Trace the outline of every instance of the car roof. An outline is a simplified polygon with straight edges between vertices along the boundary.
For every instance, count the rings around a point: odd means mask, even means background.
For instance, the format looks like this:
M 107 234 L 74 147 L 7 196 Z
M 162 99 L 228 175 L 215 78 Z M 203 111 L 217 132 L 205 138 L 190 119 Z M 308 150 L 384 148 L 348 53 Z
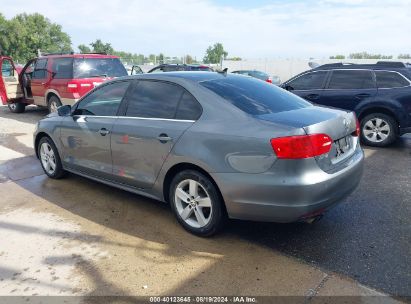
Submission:
M 39 57 L 37 57 L 42 59 L 45 58 L 118 58 L 118 56 L 104 54 L 98 53 L 86 53 L 84 54 L 46 54 Z
M 410 65 L 402 62 L 401 62 L 380 61 L 375 64 L 365 64 L 343 63 L 338 63 L 326 64 L 319 66 L 312 70 L 323 70 L 346 69 L 359 69 L 382 70 L 409 70 L 411 67 Z
M 193 71 L 176 71 L 178 72 L 156 73 L 148 73 L 117 78 L 114 81 L 122 79 L 139 79 L 156 80 L 173 81 L 171 82 L 182 80 L 194 82 L 199 83 L 199 82 L 215 80 L 222 79 L 244 77 L 242 76 L 228 73 L 218 72 Z

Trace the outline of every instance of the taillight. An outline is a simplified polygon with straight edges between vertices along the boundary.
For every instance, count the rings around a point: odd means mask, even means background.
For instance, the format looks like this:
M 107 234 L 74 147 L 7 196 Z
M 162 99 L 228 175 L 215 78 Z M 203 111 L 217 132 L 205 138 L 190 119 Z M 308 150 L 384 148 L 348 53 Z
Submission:
M 356 121 L 356 131 L 352 133 L 354 134 L 351 135 L 356 136 L 358 136 L 356 137 L 360 136 L 360 123 L 357 117 L 355 117 Z
M 266 80 L 266 82 L 271 83 L 272 83 L 272 78 L 270 77 L 269 76 Z
M 321 155 L 329 152 L 331 148 L 333 140 L 328 135 L 324 134 L 310 134 L 312 135 L 291 136 L 287 137 L 283 137 L 271 139 L 271 143 L 272 147 L 278 158 L 283 159 L 300 159 L 313 157 Z
M 79 84 L 75 82 L 68 82 L 67 87 L 67 91 L 71 93 L 78 93 L 79 89 Z

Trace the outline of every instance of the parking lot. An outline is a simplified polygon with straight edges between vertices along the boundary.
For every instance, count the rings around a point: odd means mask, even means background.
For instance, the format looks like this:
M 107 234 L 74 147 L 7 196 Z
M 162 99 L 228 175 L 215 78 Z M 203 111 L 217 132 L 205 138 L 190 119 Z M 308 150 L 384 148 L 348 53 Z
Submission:
M 74 175 L 58 181 L 49 179 L 44 175 L 32 148 L 32 135 L 35 123 L 45 115 L 46 111 L 30 106 L 24 114 L 11 114 L 6 107 L 0 107 L 0 238 L 2 242 L 0 249 L 0 295 L 167 295 L 240 295 L 298 295 L 310 298 L 315 295 L 373 295 L 388 294 L 400 300 L 409 300 L 411 291 L 411 135 L 404 136 L 391 147 L 383 149 L 365 148 L 366 158 L 365 173 L 358 189 L 316 224 L 282 224 L 230 221 L 225 232 L 210 239 L 198 238 L 184 231 L 177 223 L 168 207 L 158 202 L 103 185 Z

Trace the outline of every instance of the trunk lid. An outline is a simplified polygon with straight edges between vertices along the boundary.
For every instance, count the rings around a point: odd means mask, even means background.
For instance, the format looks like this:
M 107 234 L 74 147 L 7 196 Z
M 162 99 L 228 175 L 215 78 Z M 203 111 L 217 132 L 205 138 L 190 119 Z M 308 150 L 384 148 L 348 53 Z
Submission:
M 339 166 L 344 160 L 348 160 L 354 153 L 358 143 L 358 137 L 354 135 L 356 128 L 356 118 L 354 113 L 330 108 L 314 106 L 295 110 L 258 116 L 259 119 L 266 120 L 294 128 L 302 128 L 306 134 L 326 134 L 332 138 L 333 142 L 330 152 L 316 157 L 315 158 L 320 168 L 327 172 L 333 171 L 337 170 Z

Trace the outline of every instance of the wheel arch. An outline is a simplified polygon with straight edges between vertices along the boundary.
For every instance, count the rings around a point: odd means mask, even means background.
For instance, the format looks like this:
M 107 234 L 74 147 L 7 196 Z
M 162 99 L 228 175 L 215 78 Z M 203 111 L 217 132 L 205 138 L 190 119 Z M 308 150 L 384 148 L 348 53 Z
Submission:
M 191 163 L 183 162 L 184 163 L 180 163 L 176 164 L 169 168 L 163 180 L 163 197 L 165 202 L 169 203 L 169 198 L 170 186 L 173 179 L 178 173 L 183 171 L 186 170 L 192 170 L 197 171 L 209 178 L 210 180 L 216 188 L 218 193 L 220 197 L 223 202 L 223 206 L 225 214 L 227 214 L 226 206 L 224 200 L 224 199 L 219 187 L 213 177 L 204 169 L 197 165 L 195 165 Z
M 49 100 L 53 95 L 57 97 L 60 101 L 61 103 L 61 98 L 59 94 L 56 90 L 51 90 L 53 89 L 47 91 L 45 96 L 46 98 L 46 104 L 48 105 Z
M 35 139 L 34 144 L 35 153 L 37 158 L 39 158 L 38 151 L 38 145 L 40 141 L 43 137 L 47 137 L 51 139 L 51 137 L 45 132 L 40 132 L 36 135 Z

